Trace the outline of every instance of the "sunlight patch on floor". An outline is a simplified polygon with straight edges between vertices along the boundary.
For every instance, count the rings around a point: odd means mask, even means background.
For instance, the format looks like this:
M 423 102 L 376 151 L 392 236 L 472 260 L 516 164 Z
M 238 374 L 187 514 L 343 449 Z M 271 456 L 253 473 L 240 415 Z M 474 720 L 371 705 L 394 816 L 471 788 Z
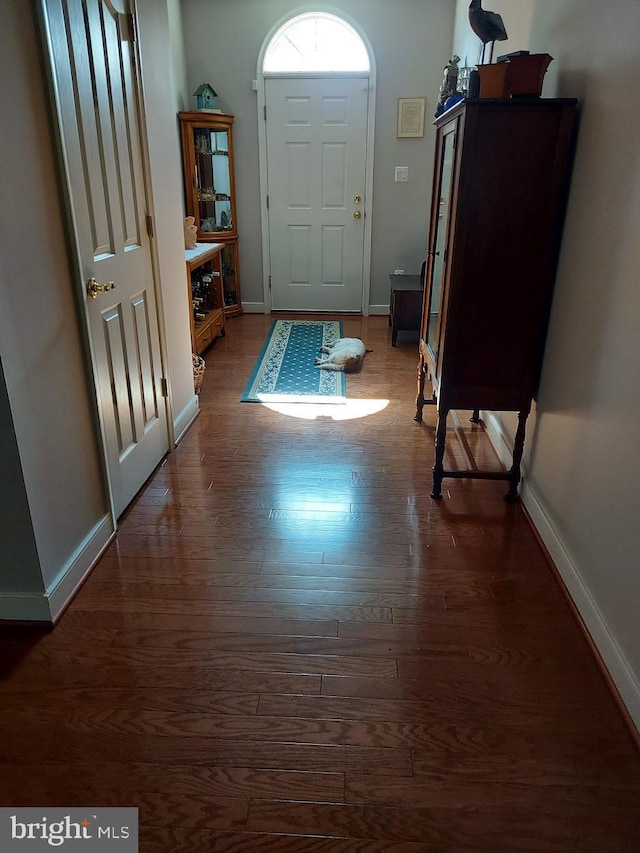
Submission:
M 300 419 L 313 420 L 320 418 L 329 418 L 335 421 L 353 420 L 366 417 L 382 411 L 388 406 L 390 401 L 386 399 L 353 399 L 339 405 L 311 403 L 305 403 L 263 402 L 262 404 L 271 410 L 286 416 Z

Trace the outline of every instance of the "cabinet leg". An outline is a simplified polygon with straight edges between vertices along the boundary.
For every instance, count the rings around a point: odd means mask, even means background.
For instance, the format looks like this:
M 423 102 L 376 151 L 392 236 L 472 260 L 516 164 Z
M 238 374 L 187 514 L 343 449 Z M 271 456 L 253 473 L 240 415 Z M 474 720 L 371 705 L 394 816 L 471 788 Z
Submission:
M 470 421 L 472 423 L 479 423 L 480 421 L 480 416 L 479 409 L 474 409 L 471 416 Z
M 442 499 L 442 483 L 444 470 L 443 463 L 445 448 L 448 410 L 439 411 L 436 433 L 435 448 L 435 460 L 433 468 L 433 486 L 431 496 L 434 499 Z
M 416 414 L 414 417 L 414 421 L 421 423 L 423 419 L 423 410 L 425 402 L 424 393 L 424 389 L 426 377 L 426 368 L 423 357 L 421 355 L 417 370 L 418 386 L 418 391 L 416 401 Z
M 529 412 L 527 411 L 521 411 L 518 415 L 518 426 L 514 442 L 512 467 L 509 472 L 509 489 L 505 497 L 506 502 L 515 502 L 518 498 L 518 487 L 521 477 L 521 462 L 524 446 L 526 422 Z

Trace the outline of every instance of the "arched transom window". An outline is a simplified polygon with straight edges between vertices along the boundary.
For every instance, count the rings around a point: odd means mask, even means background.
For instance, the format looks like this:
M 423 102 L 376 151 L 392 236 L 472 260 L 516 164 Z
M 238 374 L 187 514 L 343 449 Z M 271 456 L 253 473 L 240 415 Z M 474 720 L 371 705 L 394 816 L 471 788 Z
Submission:
M 302 14 L 288 21 L 277 30 L 270 42 L 265 53 L 263 67 L 264 73 L 329 72 L 339 71 L 348 72 L 365 72 L 370 70 L 370 62 L 368 52 L 361 38 L 351 25 L 335 15 L 317 12 Z

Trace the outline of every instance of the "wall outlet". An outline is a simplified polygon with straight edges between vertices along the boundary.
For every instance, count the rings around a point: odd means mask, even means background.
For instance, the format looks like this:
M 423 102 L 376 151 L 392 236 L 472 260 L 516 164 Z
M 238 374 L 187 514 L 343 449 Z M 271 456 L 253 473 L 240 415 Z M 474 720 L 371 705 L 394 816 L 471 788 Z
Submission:
M 404 273 L 404 269 L 395 269 L 394 271 L 394 275 L 403 275 Z

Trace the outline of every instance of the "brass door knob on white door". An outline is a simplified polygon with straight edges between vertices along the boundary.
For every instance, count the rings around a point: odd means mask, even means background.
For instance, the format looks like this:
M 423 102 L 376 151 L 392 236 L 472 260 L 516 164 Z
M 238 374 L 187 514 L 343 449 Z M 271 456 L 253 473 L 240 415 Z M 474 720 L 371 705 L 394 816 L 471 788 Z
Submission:
M 362 213 L 358 210 L 357 210 L 353 212 L 353 218 L 357 220 L 358 220 L 362 217 Z
M 107 292 L 115 289 L 116 285 L 113 281 L 103 284 L 99 284 L 93 276 L 87 283 L 87 292 L 90 297 L 94 299 L 97 298 L 98 294 Z

